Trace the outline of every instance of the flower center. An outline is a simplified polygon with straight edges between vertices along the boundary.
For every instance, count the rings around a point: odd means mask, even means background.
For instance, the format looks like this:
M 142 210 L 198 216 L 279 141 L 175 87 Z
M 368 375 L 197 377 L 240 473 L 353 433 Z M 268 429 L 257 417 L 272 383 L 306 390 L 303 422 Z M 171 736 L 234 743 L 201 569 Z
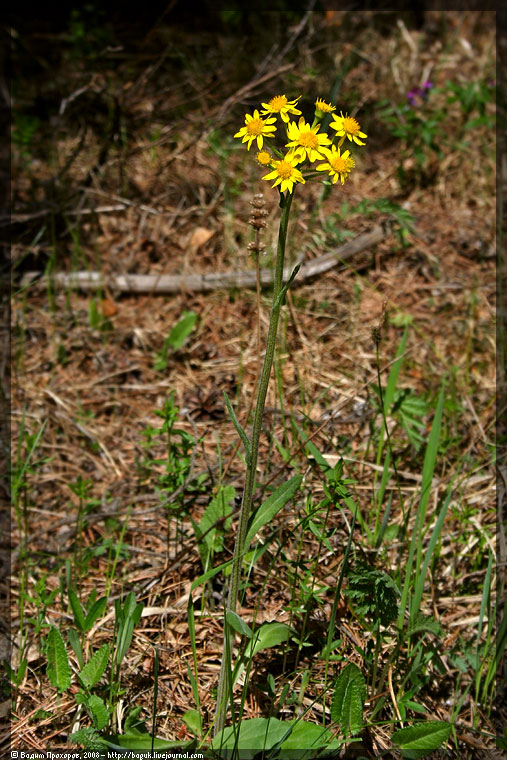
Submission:
M 302 147 L 309 148 L 317 149 L 319 146 L 317 137 L 315 133 L 309 130 L 308 131 L 300 133 L 299 138 L 299 143 Z
M 246 129 L 249 135 L 257 136 L 261 134 L 264 126 L 264 121 L 260 118 L 254 118 L 247 124 Z
M 262 151 L 257 154 L 257 158 L 258 162 L 262 165 L 269 165 L 269 164 L 271 160 L 271 155 L 266 151 Z
M 277 172 L 280 177 L 285 180 L 290 178 L 292 176 L 294 168 L 290 162 L 283 160 L 279 162 L 277 168 Z
M 272 112 L 279 112 L 282 108 L 286 106 L 288 101 L 285 95 L 279 95 L 272 98 L 269 102 L 269 106 Z
M 360 131 L 360 127 L 358 122 L 352 117 L 347 116 L 343 120 L 343 128 L 345 132 L 352 135 L 356 135 Z
M 339 156 L 335 156 L 329 160 L 329 162 L 333 169 L 338 173 L 344 173 L 350 170 L 346 160 Z

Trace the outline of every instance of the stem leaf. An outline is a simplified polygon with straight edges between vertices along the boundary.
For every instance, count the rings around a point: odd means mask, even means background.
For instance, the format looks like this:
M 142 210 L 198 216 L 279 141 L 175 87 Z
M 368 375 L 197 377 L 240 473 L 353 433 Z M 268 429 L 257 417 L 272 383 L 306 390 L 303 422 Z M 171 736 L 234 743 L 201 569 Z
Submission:
M 251 447 L 250 442 L 244 430 L 237 419 L 234 410 L 228 397 L 226 392 L 224 390 L 224 397 L 227 408 L 229 415 L 242 442 L 245 449 L 247 464 L 249 464 L 251 460 Z

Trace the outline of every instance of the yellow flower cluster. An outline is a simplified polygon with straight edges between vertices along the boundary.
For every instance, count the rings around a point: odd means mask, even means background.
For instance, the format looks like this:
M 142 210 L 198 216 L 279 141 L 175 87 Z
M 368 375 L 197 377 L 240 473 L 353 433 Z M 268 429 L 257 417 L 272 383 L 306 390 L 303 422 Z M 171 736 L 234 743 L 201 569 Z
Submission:
M 296 106 L 301 97 L 289 101 L 285 95 L 277 95 L 269 101 L 261 104 L 262 110 L 255 109 L 252 114 L 245 114 L 245 124 L 234 136 L 246 143 L 248 151 L 255 140 L 258 149 L 257 160 L 262 167 L 269 167 L 272 171 L 262 177 L 263 180 L 274 180 L 273 187 L 278 185 L 281 192 L 287 190 L 292 193 L 295 182 L 306 183 L 306 178 L 318 176 L 314 172 L 326 172 L 334 184 L 339 180 L 344 184 L 355 164 L 349 150 L 340 151 L 346 139 L 354 145 L 365 145 L 362 139 L 367 137 L 355 118 L 340 111 L 340 115 L 335 114 L 336 107 L 319 98 L 315 101 L 315 110 L 313 123 L 309 124 Z M 267 139 L 274 138 L 277 129 L 276 124 L 278 115 L 283 123 L 283 131 L 288 141 L 284 143 L 287 152 L 270 145 L 272 152 L 268 149 Z M 320 132 L 321 126 L 320 122 L 328 113 L 333 117 L 329 127 L 336 132 L 331 137 L 325 132 Z M 298 121 L 291 121 L 291 116 L 300 116 Z M 312 167 L 308 165 L 319 161 L 324 161 Z

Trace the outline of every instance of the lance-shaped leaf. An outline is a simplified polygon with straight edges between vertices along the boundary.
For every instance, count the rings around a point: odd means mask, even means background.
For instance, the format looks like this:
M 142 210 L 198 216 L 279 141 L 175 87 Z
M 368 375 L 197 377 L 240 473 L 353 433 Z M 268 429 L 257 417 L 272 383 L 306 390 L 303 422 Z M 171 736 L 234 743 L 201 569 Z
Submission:
M 360 731 L 363 725 L 363 709 L 366 696 L 366 687 L 363 675 L 358 667 L 354 663 L 349 663 L 340 674 L 336 682 L 335 691 L 331 705 L 331 718 L 337 722 L 345 735 L 352 735 Z
M 399 746 L 402 752 L 402 756 L 408 760 L 424 757 L 433 751 L 438 749 L 448 740 L 452 730 L 452 724 L 442 721 L 429 721 L 424 723 L 400 729 L 393 734 L 392 741 Z
M 79 674 L 79 678 L 84 687 L 89 690 L 96 685 L 106 670 L 109 656 L 109 645 L 106 643 L 100 647 L 82 669 Z
M 71 681 L 71 670 L 64 641 L 59 630 L 55 627 L 51 626 L 47 639 L 47 656 L 48 662 L 46 671 L 51 685 L 61 691 L 65 691 L 70 687 Z
M 302 482 L 302 476 L 296 475 L 276 489 L 258 509 L 253 516 L 249 525 L 244 545 L 246 551 L 251 543 L 257 532 L 265 525 L 272 520 L 275 516 L 295 494 Z

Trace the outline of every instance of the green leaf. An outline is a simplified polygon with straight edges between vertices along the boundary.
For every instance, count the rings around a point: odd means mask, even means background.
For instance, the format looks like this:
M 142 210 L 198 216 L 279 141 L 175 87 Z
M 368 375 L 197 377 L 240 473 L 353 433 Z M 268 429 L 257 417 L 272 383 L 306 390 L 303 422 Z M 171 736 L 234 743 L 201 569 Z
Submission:
M 400 729 L 393 734 L 392 741 L 400 747 L 403 757 L 409 760 L 426 756 L 428 753 L 438 749 L 448 740 L 452 730 L 452 724 L 441 721 L 429 721 L 424 723 L 413 726 Z
M 131 643 L 134 628 L 139 621 L 143 608 L 143 604 L 136 604 L 135 594 L 131 591 L 127 597 L 123 607 L 118 599 L 115 604 L 115 609 L 117 629 L 116 650 L 114 659 L 117 666 L 121 663 Z
M 362 672 L 355 664 L 351 663 L 344 668 L 336 682 L 334 694 L 331 705 L 331 718 L 337 722 L 345 735 L 358 733 L 363 725 L 363 709 L 366 696 L 366 686 Z
M 408 630 L 408 636 L 412 636 L 413 634 L 423 632 L 430 633 L 438 637 L 442 636 L 443 632 L 440 623 L 435 619 L 429 616 L 425 616 L 421 614 L 414 621 L 409 623 Z
M 109 722 L 109 712 L 103 700 L 96 695 L 91 695 L 86 700 L 85 705 L 92 719 L 95 728 L 99 731 L 106 727 Z
M 285 642 L 290 638 L 291 630 L 288 624 L 276 622 L 268 622 L 263 624 L 254 632 L 252 641 L 247 646 L 245 652 L 245 658 L 249 658 L 254 656 L 260 651 L 267 648 L 273 647 Z
M 84 662 L 81 641 L 79 636 L 77 632 L 74 628 L 70 628 L 67 633 L 68 640 L 75 654 L 80 668 L 84 667 Z
M 245 667 L 245 664 L 251 659 L 260 651 L 267 648 L 273 647 L 285 642 L 289 639 L 291 632 L 290 626 L 282 623 L 275 622 L 263 623 L 253 634 L 250 641 L 246 647 L 242 656 L 236 663 L 233 673 L 233 684 L 237 682 Z
M 76 626 L 80 631 L 85 632 L 85 618 L 84 613 L 79 600 L 76 594 L 73 590 L 69 590 L 69 599 L 71 607 L 73 612 L 74 620 Z
M 202 732 L 202 719 L 200 711 L 195 709 L 188 709 L 181 718 L 191 733 L 195 736 L 201 736 Z
M 198 525 L 194 524 L 194 528 L 199 544 L 199 550 L 204 569 L 206 569 L 210 555 L 223 549 L 224 535 L 229 529 L 232 521 L 233 508 L 230 504 L 234 499 L 236 492 L 233 486 L 228 486 L 221 486 L 218 490 L 216 495 L 211 501 L 207 507 Z
M 256 754 L 265 750 L 270 750 L 274 745 L 283 740 L 289 728 L 286 723 L 275 718 L 254 718 L 247 720 L 243 720 L 238 726 L 225 728 L 214 738 L 211 744 L 212 749 L 219 752 L 221 758 L 228 758 L 237 757 L 236 750 L 240 751 L 241 760 L 253 760 Z
M 51 626 L 47 639 L 47 656 L 48 662 L 46 670 L 48 678 L 51 684 L 60 691 L 65 691 L 70 687 L 71 681 L 71 670 L 64 641 L 59 630 L 55 627 Z
M 289 737 L 283 741 L 280 748 L 281 752 L 280 757 L 290 757 L 289 751 L 294 751 L 298 752 L 297 757 L 301 757 L 298 751 L 308 750 L 312 750 L 316 751 L 322 747 L 326 747 L 332 742 L 332 736 L 329 730 L 319 725 L 302 720 L 294 720 L 289 723 L 292 727 L 292 731 Z
M 252 639 L 253 635 L 252 629 L 248 626 L 246 622 L 235 612 L 229 609 L 226 614 L 226 619 L 228 624 L 237 632 L 241 635 L 249 639 Z
M 272 520 L 275 516 L 295 494 L 302 482 L 302 476 L 296 475 L 276 489 L 258 509 L 251 519 L 247 533 L 244 546 L 245 551 L 247 551 L 257 532 L 265 525 Z
M 109 644 L 106 643 L 97 650 L 92 657 L 81 670 L 79 674 L 79 678 L 84 687 L 89 690 L 96 685 L 104 673 L 106 669 L 109 657 Z
M 197 314 L 192 311 L 184 311 L 182 316 L 178 322 L 172 328 L 168 337 L 169 344 L 174 351 L 179 350 L 183 345 L 194 328 L 197 318 Z
M 68 738 L 69 743 L 81 744 L 87 750 L 104 750 L 107 746 L 107 744 L 103 738 L 99 735 L 95 728 L 91 727 L 85 727 L 71 734 Z
M 224 398 L 229 415 L 240 438 L 243 444 L 245 451 L 247 463 L 251 462 L 251 445 L 249 440 L 244 430 L 237 419 L 236 415 L 229 399 L 226 392 L 224 390 Z
M 101 617 L 105 610 L 107 602 L 107 597 L 102 597 L 93 603 L 86 616 L 84 623 L 84 630 L 89 631 L 97 620 Z
M 163 740 L 155 737 L 154 740 L 148 732 L 147 734 L 132 734 L 108 735 L 104 737 L 104 741 L 109 748 L 118 750 L 127 749 L 142 751 L 151 751 L 152 745 L 155 750 L 174 749 L 191 749 L 196 743 L 195 739 L 183 741 L 173 740 Z
M 232 565 L 233 560 L 231 558 L 225 562 L 210 570 L 203 574 L 193 581 L 191 588 L 191 592 L 195 590 L 199 586 L 205 583 L 212 578 Z

